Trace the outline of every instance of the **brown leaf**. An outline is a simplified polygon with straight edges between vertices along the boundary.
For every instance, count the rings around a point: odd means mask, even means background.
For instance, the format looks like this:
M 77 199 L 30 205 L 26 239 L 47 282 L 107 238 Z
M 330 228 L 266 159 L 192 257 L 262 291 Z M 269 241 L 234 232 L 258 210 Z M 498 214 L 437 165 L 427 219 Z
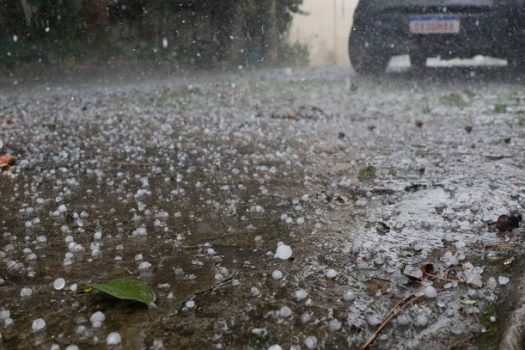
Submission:
M 433 275 L 435 270 L 433 264 L 429 263 L 427 263 L 423 265 L 422 264 L 421 269 L 424 274 L 428 274 Z
M 9 155 L 3 155 L 1 156 L 0 157 L 0 167 L 5 167 L 13 165 L 16 162 L 16 158 L 13 157 Z

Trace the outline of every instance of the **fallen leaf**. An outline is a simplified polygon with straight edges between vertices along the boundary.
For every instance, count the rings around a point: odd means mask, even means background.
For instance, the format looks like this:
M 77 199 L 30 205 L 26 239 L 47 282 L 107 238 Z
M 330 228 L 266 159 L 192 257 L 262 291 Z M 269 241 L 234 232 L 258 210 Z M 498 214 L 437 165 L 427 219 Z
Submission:
M 365 282 L 367 291 L 371 295 L 377 295 L 378 293 L 382 294 L 386 294 L 389 292 L 390 288 L 390 281 L 378 278 L 373 278 Z
M 434 267 L 434 265 L 430 263 L 427 263 L 423 265 L 422 264 L 421 269 L 424 274 L 428 274 L 433 275 L 435 270 Z
M 139 280 L 133 279 L 116 279 L 106 283 L 96 284 L 92 284 L 88 286 L 86 291 L 94 290 L 105 293 L 122 300 L 129 300 L 141 302 L 145 304 L 149 307 L 155 307 L 156 296 L 154 290 L 147 284 Z
M 9 155 L 2 155 L 4 156 L 0 156 L 0 167 L 4 167 L 13 165 L 16 162 L 16 158 L 13 157 Z

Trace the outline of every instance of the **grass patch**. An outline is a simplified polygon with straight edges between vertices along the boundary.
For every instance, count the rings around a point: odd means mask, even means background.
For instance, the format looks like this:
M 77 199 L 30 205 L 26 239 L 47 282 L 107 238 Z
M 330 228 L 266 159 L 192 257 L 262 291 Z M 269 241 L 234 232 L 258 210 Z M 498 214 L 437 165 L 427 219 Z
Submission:
M 450 93 L 450 94 L 443 96 L 441 100 L 446 104 L 449 106 L 461 108 L 467 107 L 468 105 L 467 101 L 459 94 L 457 93 Z
M 358 179 L 361 181 L 370 181 L 375 179 L 377 175 L 377 168 L 371 165 L 368 165 L 367 167 L 360 169 L 358 175 Z
M 506 113 L 507 111 L 507 105 L 503 103 L 496 103 L 494 106 L 494 110 L 493 108 L 494 113 Z

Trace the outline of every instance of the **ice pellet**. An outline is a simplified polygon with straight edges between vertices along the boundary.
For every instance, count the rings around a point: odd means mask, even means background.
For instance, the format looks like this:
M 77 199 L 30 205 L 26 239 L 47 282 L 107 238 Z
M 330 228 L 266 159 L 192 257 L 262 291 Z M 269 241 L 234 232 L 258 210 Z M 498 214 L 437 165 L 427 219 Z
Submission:
M 435 298 L 437 295 L 437 290 L 432 286 L 428 286 L 424 288 L 424 293 L 427 298 Z
M 53 288 L 56 290 L 62 290 L 65 286 L 66 282 L 64 278 L 58 278 L 54 280 L 53 284 Z
M 151 269 L 152 268 L 152 264 L 146 261 L 144 261 L 139 264 L 138 269 L 140 271 L 147 271 Z
M 91 315 L 90 318 L 90 322 L 91 322 L 93 327 L 96 328 L 100 328 L 105 320 L 105 315 L 101 311 L 97 311 Z
M 337 272 L 333 269 L 328 269 L 330 270 L 327 270 L 325 274 L 327 278 L 330 278 L 331 279 L 336 277 L 337 276 Z
M 304 343 L 308 350 L 309 349 L 316 349 L 317 347 L 317 338 L 314 336 L 309 336 L 305 339 Z
M 29 297 L 31 296 L 33 292 L 31 288 L 29 288 L 25 287 L 21 289 L 20 294 L 21 297 Z
M 298 289 L 300 290 L 295 291 L 294 295 L 296 300 L 300 301 L 306 299 L 308 295 L 308 293 L 307 291 L 303 289 Z
M 328 324 L 328 328 L 332 331 L 339 331 L 341 329 L 342 325 L 342 324 L 339 320 L 335 319 L 331 319 Z
M 117 332 L 112 332 L 110 333 L 109 333 L 106 339 L 106 341 L 107 345 L 116 345 L 121 343 L 121 335 Z
M 277 313 L 277 316 L 281 318 L 287 318 L 291 316 L 292 314 L 292 310 L 287 306 L 282 306 Z
M 34 332 L 38 332 L 42 330 L 46 327 L 46 323 L 44 319 L 40 318 L 36 319 L 32 322 L 32 331 Z
M 503 276 L 499 276 L 498 279 L 498 283 L 503 286 L 509 283 L 510 279 L 507 277 Z
M 292 255 L 293 254 L 292 251 L 291 247 L 281 242 L 278 242 L 282 244 L 278 245 L 277 249 L 274 256 L 274 257 L 282 260 L 286 260 L 290 258 Z
M 278 270 L 274 270 L 272 273 L 272 278 L 276 280 L 280 280 L 283 276 L 283 273 L 282 272 Z
M 351 301 L 355 300 L 356 296 L 354 294 L 351 290 L 348 290 L 343 293 L 343 300 L 347 301 Z

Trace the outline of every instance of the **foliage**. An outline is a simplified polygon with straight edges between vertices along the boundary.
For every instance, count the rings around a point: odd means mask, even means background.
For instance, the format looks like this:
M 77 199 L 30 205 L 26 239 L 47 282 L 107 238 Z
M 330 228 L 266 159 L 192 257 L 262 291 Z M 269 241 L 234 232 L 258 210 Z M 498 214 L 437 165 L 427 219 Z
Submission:
M 149 307 L 155 307 L 156 296 L 153 290 L 150 286 L 139 280 L 131 279 L 117 279 L 105 283 L 89 285 L 87 291 L 94 290 L 105 293 L 119 299 L 126 300 L 137 301 L 145 304 Z
M 361 181 L 370 181 L 375 179 L 376 178 L 377 168 L 371 165 L 368 165 L 367 167 L 360 169 L 358 175 L 358 179 Z
M 278 55 L 278 60 L 279 64 L 283 65 L 294 66 L 304 66 L 308 65 L 309 61 L 309 52 L 307 46 L 299 43 L 289 44 L 288 42 L 282 41 L 279 46 Z
M 233 62 L 243 59 L 250 61 L 263 61 L 270 41 L 267 40 L 268 26 L 275 23 L 279 34 L 278 52 L 279 58 L 287 62 L 306 57 L 305 47 L 284 44 L 284 34 L 289 28 L 293 13 L 300 12 L 299 7 L 303 0 L 276 0 L 275 21 L 270 21 L 269 0 L 176 0 L 172 1 L 152 0 L 27 0 L 31 7 L 31 12 L 23 7 L 21 0 L 4 0 L 5 5 L 0 7 L 0 34 L 0 46 L 5 53 L 9 52 L 10 56 L 0 55 L 0 63 L 12 63 L 35 60 L 46 62 L 75 62 L 121 55 L 129 57 L 143 57 L 176 61 L 182 63 L 210 65 L 214 62 Z M 64 52 L 64 47 L 71 51 Z

